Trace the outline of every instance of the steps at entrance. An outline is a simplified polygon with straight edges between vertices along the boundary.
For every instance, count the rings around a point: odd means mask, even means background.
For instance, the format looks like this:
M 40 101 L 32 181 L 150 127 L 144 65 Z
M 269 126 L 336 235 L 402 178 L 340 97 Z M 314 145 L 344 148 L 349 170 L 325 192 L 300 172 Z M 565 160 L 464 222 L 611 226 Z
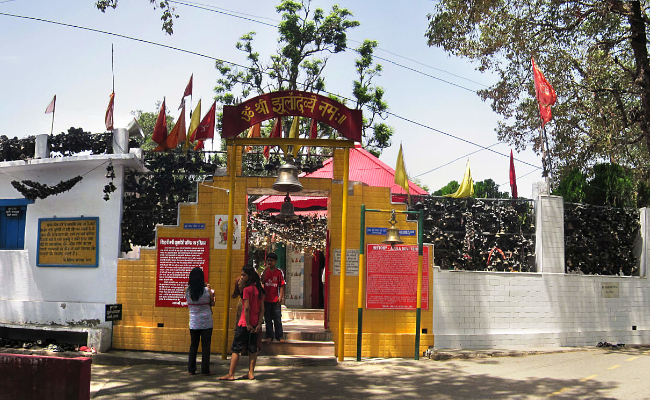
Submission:
M 283 328 L 285 343 L 281 344 L 275 340 L 268 344 L 263 344 L 262 349 L 260 354 L 270 355 L 311 356 L 324 356 L 335 357 L 335 346 L 332 340 L 332 332 L 324 330 L 324 311 L 320 309 L 282 309 Z M 262 328 L 262 338 L 266 338 L 265 327 Z
M 333 341 L 326 342 L 324 341 L 308 341 L 286 340 L 285 343 L 281 343 L 274 341 L 269 344 L 262 344 L 261 355 L 289 355 L 312 356 L 335 356 L 335 346 Z
M 311 320 L 324 321 L 324 311 L 321 309 L 284 309 L 283 312 L 283 318 L 294 320 Z

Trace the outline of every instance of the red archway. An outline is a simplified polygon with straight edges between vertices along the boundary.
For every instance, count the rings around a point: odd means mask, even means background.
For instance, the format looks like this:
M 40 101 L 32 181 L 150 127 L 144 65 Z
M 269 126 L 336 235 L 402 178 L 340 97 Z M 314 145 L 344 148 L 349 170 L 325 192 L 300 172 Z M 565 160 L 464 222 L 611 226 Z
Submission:
M 314 93 L 298 91 L 278 91 L 261 95 L 234 106 L 224 106 L 222 121 L 222 138 L 232 138 L 237 136 L 248 128 L 266 120 L 278 117 L 289 116 L 300 116 L 312 118 L 328 125 L 340 132 L 346 138 L 361 143 L 362 129 L 362 111 L 349 108 L 343 104 L 327 97 Z

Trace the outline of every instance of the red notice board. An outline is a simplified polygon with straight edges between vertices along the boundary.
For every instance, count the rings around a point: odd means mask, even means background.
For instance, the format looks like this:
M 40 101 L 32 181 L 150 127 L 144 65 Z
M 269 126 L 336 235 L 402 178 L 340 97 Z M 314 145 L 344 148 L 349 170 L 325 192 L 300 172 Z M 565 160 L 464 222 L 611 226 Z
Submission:
M 376 244 L 367 244 L 366 272 L 366 309 L 417 309 L 418 245 L 406 245 L 396 246 L 392 250 L 390 245 Z M 428 309 L 428 294 L 429 248 L 424 246 L 423 254 L 422 309 Z
M 188 305 L 185 299 L 185 289 L 188 284 L 189 272 L 196 267 L 200 267 L 204 272 L 206 282 L 208 282 L 209 248 L 209 238 L 158 238 L 157 247 L 157 278 L 155 307 L 184 307 Z

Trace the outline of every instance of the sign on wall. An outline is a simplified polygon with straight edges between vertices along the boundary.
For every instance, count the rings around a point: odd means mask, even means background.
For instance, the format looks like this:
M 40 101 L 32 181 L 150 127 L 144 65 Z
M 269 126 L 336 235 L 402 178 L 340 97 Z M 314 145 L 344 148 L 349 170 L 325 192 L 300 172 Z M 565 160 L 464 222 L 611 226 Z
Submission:
M 98 217 L 80 217 L 78 218 L 39 218 L 38 223 L 37 266 L 44 267 L 98 267 Z
M 601 284 L 601 296 L 604 298 L 619 298 L 619 283 L 617 282 L 604 282 L 602 283 Z
M 359 249 L 346 249 L 346 276 L 359 276 Z M 340 275 L 341 259 L 341 249 L 334 249 L 333 271 L 333 275 Z
M 122 304 L 106 304 L 105 307 L 105 321 L 117 321 L 122 320 Z
M 227 249 L 228 215 L 215 215 L 215 230 L 214 249 Z M 234 221 L 233 239 L 232 249 L 241 249 L 241 215 L 234 215 Z
M 367 271 L 366 288 L 366 309 L 416 309 L 417 303 L 418 245 L 401 245 L 393 248 L 389 245 L 367 244 L 367 258 L 366 267 Z M 422 292 L 422 309 L 428 309 L 429 247 L 423 247 Z
M 209 238 L 158 238 L 157 249 L 157 265 L 156 296 L 155 307 L 186 307 L 185 290 L 187 286 L 190 272 L 193 268 L 198 267 L 202 269 L 204 273 L 205 281 L 208 282 L 209 257 Z

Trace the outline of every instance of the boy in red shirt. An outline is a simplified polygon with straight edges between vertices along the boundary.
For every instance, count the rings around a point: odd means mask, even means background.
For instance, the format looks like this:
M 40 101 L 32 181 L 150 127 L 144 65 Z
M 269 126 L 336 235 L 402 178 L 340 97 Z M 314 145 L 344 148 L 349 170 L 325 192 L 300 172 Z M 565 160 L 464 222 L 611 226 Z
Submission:
M 264 307 L 265 311 L 264 316 L 266 327 L 266 336 L 265 343 L 270 343 L 274 338 L 281 343 L 284 343 L 281 315 L 281 306 L 284 302 L 285 284 L 284 276 L 282 271 L 276 268 L 278 256 L 274 253 L 268 253 L 266 262 L 267 267 L 262 274 L 262 281 L 266 295 L 264 303 Z
M 243 376 L 244 379 L 254 379 L 254 370 L 256 362 L 258 349 L 257 344 L 258 333 L 261 332 L 262 318 L 264 314 L 264 300 L 265 294 L 261 284 L 259 276 L 255 270 L 250 266 L 245 266 L 241 271 L 240 279 L 244 287 L 242 295 L 243 303 L 242 313 L 238 322 L 233 343 L 231 348 L 232 352 L 230 368 L 228 374 L 218 379 L 223 380 L 234 380 L 237 366 L 241 354 L 244 349 L 248 349 L 249 361 L 249 369 L 248 374 Z

